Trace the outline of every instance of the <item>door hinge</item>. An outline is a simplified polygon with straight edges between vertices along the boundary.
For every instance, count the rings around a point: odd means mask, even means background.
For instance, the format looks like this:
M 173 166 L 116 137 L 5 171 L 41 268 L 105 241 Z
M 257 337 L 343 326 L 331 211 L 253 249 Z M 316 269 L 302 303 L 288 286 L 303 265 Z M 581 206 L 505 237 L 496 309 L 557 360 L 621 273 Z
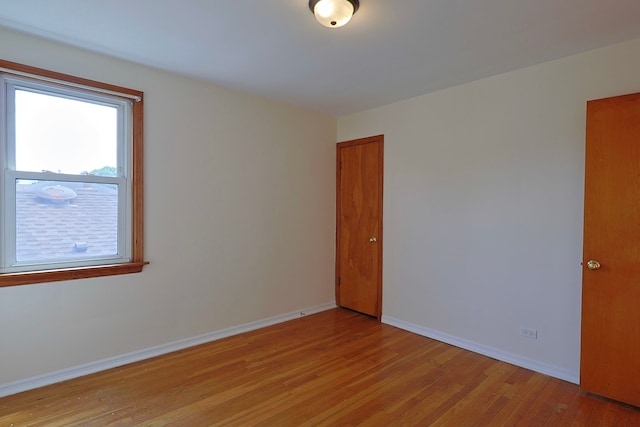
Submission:
M 340 286 L 341 280 L 340 276 L 339 278 L 338 276 L 337 285 Z

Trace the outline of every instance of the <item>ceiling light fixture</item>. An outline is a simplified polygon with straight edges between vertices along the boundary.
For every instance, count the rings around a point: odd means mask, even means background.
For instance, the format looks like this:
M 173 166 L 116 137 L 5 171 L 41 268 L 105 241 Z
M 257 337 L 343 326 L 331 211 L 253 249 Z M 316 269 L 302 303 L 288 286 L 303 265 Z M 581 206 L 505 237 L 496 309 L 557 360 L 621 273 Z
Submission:
M 341 27 L 348 23 L 359 7 L 359 0 L 309 0 L 309 7 L 314 14 L 319 23 L 326 27 L 333 28 Z

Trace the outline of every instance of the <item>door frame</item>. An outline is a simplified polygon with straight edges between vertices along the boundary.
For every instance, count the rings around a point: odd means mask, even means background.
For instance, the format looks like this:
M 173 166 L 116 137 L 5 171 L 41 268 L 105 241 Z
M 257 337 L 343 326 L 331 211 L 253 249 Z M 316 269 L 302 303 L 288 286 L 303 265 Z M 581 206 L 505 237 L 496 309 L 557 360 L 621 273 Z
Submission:
M 339 282 L 340 270 L 340 258 L 341 198 L 341 149 L 359 145 L 363 145 L 373 143 L 379 144 L 379 161 L 380 169 L 379 173 L 378 192 L 379 206 L 378 243 L 379 247 L 377 263 L 377 310 L 376 317 L 379 322 L 382 318 L 382 288 L 383 246 L 383 185 L 384 181 L 383 177 L 384 167 L 384 134 L 374 136 L 340 142 L 336 144 L 336 247 L 335 270 L 335 293 L 336 305 L 340 307 L 340 286 Z

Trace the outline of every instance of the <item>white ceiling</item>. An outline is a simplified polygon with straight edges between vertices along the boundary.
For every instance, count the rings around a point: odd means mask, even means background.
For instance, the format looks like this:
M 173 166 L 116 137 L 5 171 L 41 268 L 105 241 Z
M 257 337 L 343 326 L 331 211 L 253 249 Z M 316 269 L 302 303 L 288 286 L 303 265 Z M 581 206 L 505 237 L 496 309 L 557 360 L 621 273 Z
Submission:
M 338 116 L 360 111 L 496 74 L 580 52 L 640 37 L 640 0 L 361 0 L 361 7 L 347 26 L 339 29 L 328 29 L 318 24 L 309 9 L 307 0 L 0 0 L 0 25 L 143 64 L 168 70 L 225 86 Z

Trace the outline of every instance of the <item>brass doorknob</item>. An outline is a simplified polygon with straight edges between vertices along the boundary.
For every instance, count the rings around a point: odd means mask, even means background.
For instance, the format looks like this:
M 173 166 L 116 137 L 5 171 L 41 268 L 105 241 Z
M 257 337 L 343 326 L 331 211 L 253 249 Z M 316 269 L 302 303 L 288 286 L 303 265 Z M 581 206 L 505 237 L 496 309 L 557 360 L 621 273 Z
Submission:
M 601 264 L 598 261 L 594 260 L 589 260 L 587 263 L 587 268 L 591 270 L 596 270 L 600 268 L 601 268 Z
M 369 240 L 370 243 L 374 243 L 377 242 L 377 238 L 375 237 L 371 237 Z

